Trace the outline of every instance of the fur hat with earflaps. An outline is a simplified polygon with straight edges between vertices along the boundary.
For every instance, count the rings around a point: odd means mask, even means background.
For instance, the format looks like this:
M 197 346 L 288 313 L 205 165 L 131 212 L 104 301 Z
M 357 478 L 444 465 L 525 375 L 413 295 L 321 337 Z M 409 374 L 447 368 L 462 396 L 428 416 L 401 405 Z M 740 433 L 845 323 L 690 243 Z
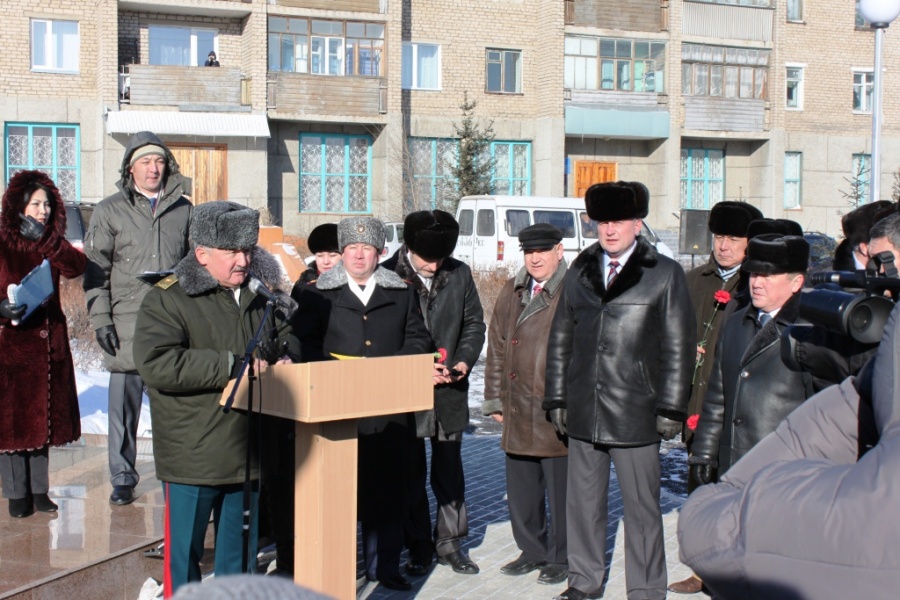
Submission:
M 190 240 L 194 245 L 220 249 L 238 250 L 249 249 L 257 244 L 259 232 L 259 212 L 237 203 L 226 201 L 213 201 L 200 204 L 193 209 L 189 232 Z
M 384 247 L 386 239 L 386 232 L 384 223 L 373 217 L 347 217 L 339 222 L 337 231 L 338 243 L 341 253 L 349 244 L 361 243 L 373 246 L 380 252 Z
M 600 222 L 620 221 L 645 218 L 649 211 L 649 191 L 647 187 L 639 182 L 618 181 L 595 184 L 589 187 L 585 195 L 585 205 L 589 217 L 595 221 Z
M 751 222 L 748 228 L 746 237 L 753 238 L 765 234 L 778 234 L 784 236 L 803 236 L 803 231 L 801 225 L 795 221 L 787 219 L 760 218 Z
M 338 241 L 338 226 L 334 223 L 327 223 L 315 227 L 310 233 L 307 239 L 307 245 L 311 253 L 314 254 L 321 252 L 327 252 L 340 253 Z
M 869 232 L 871 228 L 875 223 L 880 212 L 882 217 L 890 213 L 889 209 L 895 206 L 893 202 L 887 201 L 877 201 L 871 203 L 865 204 L 844 215 L 841 220 L 842 230 L 845 237 L 853 248 L 860 244 L 869 242 Z
M 708 227 L 710 232 L 715 235 L 738 237 L 748 237 L 748 227 L 752 221 L 763 218 L 762 212 L 754 206 L 745 202 L 723 201 L 715 204 L 710 211 L 708 219 Z
M 742 267 L 745 272 L 763 274 L 806 273 L 809 262 L 810 248 L 808 243 L 804 238 L 797 236 L 783 236 L 776 233 L 758 235 L 750 239 L 748 246 L 747 259 Z
M 428 260 L 440 260 L 449 257 L 454 251 L 459 235 L 459 225 L 453 216 L 445 211 L 434 210 L 432 211 L 419 211 L 411 213 L 405 217 L 403 235 L 407 248 L 422 258 Z

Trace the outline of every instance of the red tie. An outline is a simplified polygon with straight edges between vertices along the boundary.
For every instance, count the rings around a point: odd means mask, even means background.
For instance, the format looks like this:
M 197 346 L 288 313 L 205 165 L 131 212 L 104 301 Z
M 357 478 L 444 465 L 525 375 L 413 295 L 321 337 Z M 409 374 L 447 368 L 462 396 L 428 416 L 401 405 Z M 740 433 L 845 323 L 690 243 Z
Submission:
M 617 269 L 620 263 L 616 261 L 611 261 L 609 264 L 609 270 L 606 285 L 607 289 L 609 289 L 617 276 Z
M 538 296 L 541 292 L 543 288 L 540 284 L 536 284 L 533 289 L 532 296 L 533 298 Z

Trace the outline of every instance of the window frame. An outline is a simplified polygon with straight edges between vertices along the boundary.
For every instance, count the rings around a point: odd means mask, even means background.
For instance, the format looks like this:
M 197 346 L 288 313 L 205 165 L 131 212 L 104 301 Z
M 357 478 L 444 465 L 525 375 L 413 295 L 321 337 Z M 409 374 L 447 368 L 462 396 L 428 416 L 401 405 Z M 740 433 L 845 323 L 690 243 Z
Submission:
M 148 25 L 148 65 L 193 67 L 202 66 L 205 62 L 209 51 L 200 52 L 198 42 L 198 32 L 213 32 L 213 45 L 212 49 L 218 56 L 219 52 L 219 32 L 218 28 L 212 27 L 200 27 L 176 25 L 168 23 L 156 23 Z M 167 63 L 153 62 L 154 58 L 153 45 L 153 31 L 163 29 L 189 31 L 190 49 L 190 64 L 183 64 L 171 65 Z
M 725 199 L 726 159 L 725 149 L 693 148 L 681 147 L 680 160 L 685 158 L 684 153 L 687 152 L 687 163 L 684 170 L 687 176 L 680 176 L 680 183 L 685 182 L 686 188 L 680 191 L 680 204 L 682 208 L 710 208 L 715 204 Z M 719 153 L 721 161 L 721 178 L 709 177 L 710 153 Z M 693 167 L 694 153 L 702 153 L 704 164 L 704 174 L 702 178 L 693 178 Z M 695 181 L 703 181 L 703 197 L 699 206 L 693 196 L 693 188 L 691 183 Z M 719 182 L 721 190 L 720 198 L 715 199 L 710 196 L 710 182 Z
M 490 156 L 494 164 L 491 174 L 491 185 L 492 193 L 500 195 L 519 196 L 531 196 L 532 182 L 532 141 L 515 141 L 503 140 L 490 142 Z M 509 163 L 507 175 L 501 178 L 497 171 L 497 151 L 502 146 L 509 146 Z M 516 177 L 515 147 L 526 147 L 525 167 L 524 165 L 525 177 Z M 515 183 L 524 182 L 524 189 L 522 194 L 514 192 Z M 497 191 L 497 184 L 501 181 L 508 182 L 505 191 Z
M 319 133 L 301 132 L 299 136 L 298 157 L 298 213 L 321 213 L 354 215 L 372 213 L 372 152 L 373 136 L 361 134 Z M 327 155 L 327 142 L 328 138 L 338 138 L 343 140 L 344 153 L 343 160 L 343 168 L 341 173 L 328 173 Z M 354 173 L 350 171 L 350 151 L 352 140 L 364 139 L 367 143 L 366 173 Z M 358 211 L 350 211 L 350 179 L 365 177 L 366 181 L 366 209 Z M 303 160 L 303 146 L 304 138 L 318 138 L 321 149 L 320 155 L 320 165 L 318 170 L 306 170 Z M 304 209 L 303 186 L 304 176 L 319 177 L 320 181 L 319 201 L 317 209 Z M 328 178 L 340 178 L 343 182 L 343 208 L 339 211 L 327 210 L 327 182 Z
M 489 47 L 485 49 L 485 81 L 484 88 L 486 94 L 523 94 L 523 83 L 524 71 L 523 67 L 524 59 L 524 53 L 522 49 L 499 48 Z M 507 75 L 507 54 L 514 54 L 518 56 L 516 64 L 516 89 L 512 91 L 504 89 Z M 490 89 L 490 67 L 497 64 L 500 66 L 500 89 L 496 90 Z M 495 52 L 500 53 L 500 60 L 491 60 L 491 54 Z
M 852 68 L 851 71 L 853 80 L 852 87 L 853 103 L 852 110 L 854 114 L 872 114 L 874 99 L 874 82 L 875 74 L 873 68 Z M 857 88 L 860 88 L 861 92 L 859 96 L 864 106 L 857 108 L 856 104 L 857 92 Z M 863 81 L 857 82 L 857 76 L 863 76 Z
M 786 0 L 786 22 L 791 23 L 804 23 L 804 4 L 803 0 Z M 791 16 L 792 10 L 792 5 L 794 8 L 794 17 Z
M 432 208 L 442 209 L 447 198 L 439 192 L 439 188 L 448 187 L 451 196 L 455 190 L 456 182 L 450 171 L 456 164 L 458 160 L 458 139 L 450 138 L 438 138 L 409 136 L 406 141 L 409 157 L 409 176 L 412 181 L 413 188 L 410 193 L 414 195 L 421 189 L 417 184 L 423 181 L 428 181 L 429 199 Z M 416 150 L 414 146 L 420 144 L 428 144 L 429 168 L 427 173 L 416 171 Z M 441 151 L 441 146 L 446 148 L 448 144 L 452 145 L 453 165 Z M 421 200 L 417 196 L 416 201 Z
M 442 91 L 442 51 L 441 44 L 429 42 L 421 42 L 403 41 L 402 46 L 401 73 L 401 89 L 413 90 Z M 436 87 L 424 87 L 419 80 L 419 47 L 426 46 L 437 48 L 437 62 Z M 407 50 L 409 50 L 409 81 L 407 81 Z
M 798 151 L 785 151 L 784 156 L 784 177 L 783 206 L 785 210 L 794 210 L 801 209 L 803 205 L 802 198 L 803 153 Z M 797 173 L 797 177 L 789 177 L 788 173 L 789 159 L 796 158 L 797 162 L 796 169 Z M 796 203 L 789 205 L 788 200 L 789 196 L 788 191 L 789 187 L 794 185 L 796 186 Z
M 294 73 L 332 77 L 384 77 L 387 48 L 385 33 L 386 23 L 378 21 L 349 20 L 269 15 L 267 21 L 267 70 L 271 72 Z M 303 65 L 302 69 L 284 69 L 283 51 L 285 39 L 293 42 L 293 66 Z M 339 41 L 338 72 L 332 72 L 333 43 Z M 353 25 L 362 25 L 363 35 L 351 35 L 347 29 Z M 323 43 L 323 50 L 317 58 L 313 53 L 313 43 Z M 315 24 L 331 26 L 335 30 L 328 32 L 316 31 Z M 277 65 L 273 64 L 273 43 L 278 40 Z M 381 28 L 381 36 L 370 36 L 370 27 Z M 304 57 L 299 59 L 297 49 L 302 48 Z M 284 32 L 278 26 L 280 20 L 284 21 Z M 365 72 L 371 71 L 373 64 L 378 73 Z M 316 59 L 319 66 L 314 71 L 314 63 Z M 335 25 L 340 25 L 340 34 L 336 30 Z M 298 30 L 293 31 L 292 26 Z
M 665 74 L 668 46 L 665 40 L 657 40 L 638 38 L 615 38 L 600 36 L 566 35 L 564 42 L 564 79 L 569 81 L 564 85 L 568 89 L 589 90 L 609 92 L 638 93 L 665 93 Z M 612 66 L 610 87 L 604 87 L 604 67 L 608 64 Z M 627 64 L 628 73 L 627 87 L 623 87 L 621 80 L 621 67 Z M 570 53 L 566 48 L 569 42 L 579 42 L 579 51 Z M 595 48 L 593 55 L 584 50 L 584 41 L 592 42 Z M 578 85 L 578 71 L 584 71 L 584 85 Z M 645 56 L 639 56 L 639 45 L 646 45 Z M 604 54 L 604 46 L 608 47 L 613 43 L 612 54 Z M 628 54 L 624 55 L 624 45 L 628 43 Z M 640 75 L 638 71 L 638 64 L 644 67 Z M 657 83 L 657 74 L 662 78 L 662 83 Z M 652 81 L 648 82 L 648 76 L 652 74 Z M 635 89 L 640 82 L 642 89 Z M 593 65 L 593 73 L 588 72 Z M 623 52 L 618 51 L 621 45 Z
M 683 43 L 681 56 L 682 72 L 681 92 L 684 96 L 703 97 L 743 100 L 769 100 L 769 86 L 768 82 L 772 59 L 772 52 L 767 49 L 750 48 L 692 43 Z M 751 58 L 755 54 L 755 63 Z M 721 93 L 712 93 L 716 89 Z
M 30 68 L 31 72 L 69 74 L 80 74 L 80 22 L 75 20 L 44 18 L 31 18 L 29 24 Z M 64 33 L 54 33 L 53 29 L 55 24 L 64 24 L 70 24 L 74 23 L 76 30 L 77 47 L 74 52 L 74 68 L 66 68 L 55 63 L 61 52 L 59 46 L 59 36 Z M 39 23 L 46 24 L 47 28 L 45 35 L 43 54 L 51 60 L 46 64 L 36 64 L 36 41 L 35 26 Z M 67 52 L 66 56 L 71 56 L 71 52 Z
M 804 108 L 805 74 L 806 64 L 794 63 L 785 63 L 785 110 L 794 111 L 802 111 Z M 789 104 L 787 93 L 792 78 L 788 75 L 791 69 L 795 69 L 799 71 L 799 79 L 792 79 L 797 82 L 796 88 L 797 92 L 796 105 L 793 106 Z
M 46 173 L 57 184 L 65 201 L 81 202 L 81 159 L 80 124 L 64 123 L 12 122 L 4 123 L 4 173 L 8 182 L 14 171 L 23 170 L 39 170 Z M 26 163 L 14 164 L 10 162 L 10 128 L 23 127 L 27 129 L 28 145 L 28 159 Z M 51 152 L 52 158 L 50 164 L 36 164 L 34 156 L 34 132 L 35 128 L 51 128 Z M 58 133 L 60 129 L 69 129 L 74 132 L 75 158 L 75 165 L 59 165 L 58 160 Z M 75 171 L 74 197 L 66 197 L 64 186 L 61 181 L 60 170 Z

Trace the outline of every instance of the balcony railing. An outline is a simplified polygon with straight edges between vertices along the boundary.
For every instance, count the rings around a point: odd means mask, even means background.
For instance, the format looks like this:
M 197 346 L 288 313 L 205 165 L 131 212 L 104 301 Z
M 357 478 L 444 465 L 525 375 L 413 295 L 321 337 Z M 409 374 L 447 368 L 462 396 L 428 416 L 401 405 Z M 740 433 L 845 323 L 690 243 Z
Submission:
M 692 35 L 706 37 L 765 42 L 772 42 L 772 36 L 774 9 L 769 8 L 716 4 L 701 2 L 685 1 L 683 5 L 683 19 L 682 30 L 684 35 Z
M 175 66 L 145 65 L 134 64 L 122 67 L 119 77 L 120 102 L 136 105 L 154 105 L 165 106 L 198 105 L 227 108 L 249 104 L 249 79 L 241 75 L 240 69 L 230 68 L 185 67 Z
M 281 113 L 355 117 L 373 117 L 387 113 L 387 90 L 384 78 L 379 77 L 329 76 L 276 72 L 269 72 L 267 84 L 267 108 Z

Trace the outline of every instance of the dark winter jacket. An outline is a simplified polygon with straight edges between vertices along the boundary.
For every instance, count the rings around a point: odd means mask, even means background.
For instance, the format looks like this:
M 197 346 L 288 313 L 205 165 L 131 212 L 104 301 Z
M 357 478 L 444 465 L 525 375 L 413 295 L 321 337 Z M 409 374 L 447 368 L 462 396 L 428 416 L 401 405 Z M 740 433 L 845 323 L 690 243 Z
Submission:
M 456 259 L 446 258 L 434 276 L 429 290 L 417 275 L 408 260 L 407 248 L 404 244 L 394 255 L 383 263 L 382 267 L 396 272 L 399 276 L 414 285 L 425 322 L 436 348 L 444 348 L 447 352 L 446 366 L 451 367 L 462 361 L 468 366 L 470 373 L 480 355 L 485 339 L 485 326 L 482 305 L 469 267 Z M 434 411 L 418 411 L 415 416 L 417 436 L 427 437 L 435 434 L 435 417 L 447 434 L 463 431 L 469 422 L 468 401 L 469 378 L 465 377 L 457 382 L 435 387 Z
M 264 314 L 266 299 L 251 292 L 246 282 L 241 287 L 239 306 L 232 291 L 222 288 L 191 252 L 175 267 L 175 274 L 162 280 L 148 292 L 137 317 L 134 347 L 138 370 L 149 390 L 156 476 L 161 481 L 197 485 L 222 485 L 244 481 L 247 438 L 247 414 L 241 411 L 223 412 L 219 400 L 230 378 L 234 362 L 242 357 Z M 281 278 L 277 260 L 257 246 L 251 256 L 250 273 L 270 285 Z M 287 342 L 292 354 L 298 352 L 297 343 L 282 315 L 277 310 L 264 334 L 274 328 L 279 342 Z M 258 461 L 254 451 L 250 478 L 258 478 Z
M 783 329 L 798 320 L 799 295 L 794 295 L 761 330 L 758 324 L 758 310 L 751 305 L 736 313 L 726 322 L 719 340 L 714 366 L 700 419 L 695 432 L 690 463 L 717 465 L 720 476 L 767 435 L 776 429 L 779 423 L 814 392 L 812 378 L 809 374 L 790 371 L 781 360 L 780 336 Z
M 503 414 L 501 448 L 510 454 L 547 458 L 565 456 L 568 452 L 565 440 L 558 435 L 542 406 L 545 384 L 547 342 L 553 317 L 561 295 L 561 287 L 568 269 L 564 259 L 537 297 L 531 298 L 532 279 L 523 267 L 516 276 L 508 281 L 498 296 L 490 324 L 486 366 L 483 411 L 486 415 L 499 412 Z
M 653 245 L 638 237 L 637 246 L 608 291 L 605 286 L 605 277 L 602 271 L 602 250 L 598 242 L 587 248 L 574 261 L 565 278 L 562 297 L 555 313 L 548 343 L 544 409 L 567 408 L 568 435 L 580 440 L 615 446 L 638 446 L 660 442 L 656 424 L 657 415 L 680 421 L 685 419 L 696 349 L 694 316 L 682 268 L 674 260 L 658 255 Z
M 17 284 L 46 258 L 50 261 L 54 292 L 43 306 L 39 307 L 25 320 L 14 327 L 8 319 L 0 317 L 0 451 L 29 450 L 61 445 L 80 439 L 80 418 L 74 370 L 67 331 L 66 319 L 61 307 L 59 287 L 60 277 L 73 278 L 83 274 L 86 264 L 86 257 L 65 240 L 66 210 L 63 200 L 49 178 L 36 171 L 27 176 L 19 175 L 3 195 L 0 216 L 0 299 L 6 299 L 8 284 Z M 52 210 L 42 238 L 36 242 L 25 239 L 19 234 L 20 216 L 24 206 L 24 188 L 34 181 L 42 183 L 53 191 L 50 199 Z
M 850 378 L 806 401 L 730 470 L 720 483 L 701 487 L 690 496 L 681 511 L 678 533 L 681 560 L 697 573 L 718 599 L 818 600 L 824 598 L 859 598 L 886 600 L 896 598 L 900 582 L 900 522 L 896 517 L 896 507 L 900 501 L 900 365 L 898 361 L 898 308 L 894 308 L 876 357 L 870 393 L 866 392 L 865 379 Z M 873 427 L 881 438 L 860 457 L 864 433 Z
M 705 352 L 702 356 L 700 366 L 695 368 L 692 380 L 691 394 L 687 411 L 688 416 L 700 414 L 710 375 L 714 364 L 716 345 L 721 327 L 725 320 L 725 306 L 714 300 L 714 294 L 718 291 L 723 290 L 734 296 L 742 280 L 749 276 L 739 271 L 732 275 L 726 283 L 719 275 L 717 263 L 711 255 L 707 263 L 686 273 L 688 289 L 694 310 L 698 344 L 703 343 Z M 686 425 L 683 429 L 683 439 L 687 444 L 694 433 Z
M 379 266 L 374 275 L 377 286 L 366 306 L 350 290 L 344 265 L 340 263 L 310 284 L 296 284 L 291 295 L 299 304 L 294 320 L 295 331 L 300 339 L 304 361 L 331 360 L 335 355 L 365 358 L 429 353 L 432 349 L 430 337 L 422 319 L 417 300 L 411 287 L 392 271 Z M 360 520 L 373 524 L 384 521 L 395 521 L 402 517 L 407 483 L 406 453 L 410 432 L 407 424 L 410 416 L 406 413 L 359 419 L 358 509 Z M 402 378 L 404 373 L 396 373 L 395 377 Z
M 136 148 L 150 143 L 166 147 L 154 134 L 134 135 L 123 157 L 120 180 L 117 184 L 119 191 L 100 202 L 94 210 L 84 244 L 85 252 L 90 261 L 84 280 L 85 296 L 94 329 L 114 324 L 120 343 L 116 356 L 104 355 L 107 368 L 112 372 L 135 371 L 132 343 L 136 318 L 143 299 L 150 288 L 135 277 L 145 272 L 172 269 L 188 252 L 188 231 L 192 206 L 184 194 L 189 192 L 190 180 L 182 176 L 174 156 L 166 148 L 167 176 L 155 212 L 151 212 L 149 200 L 134 189 L 131 174 L 128 170 L 131 156 Z

